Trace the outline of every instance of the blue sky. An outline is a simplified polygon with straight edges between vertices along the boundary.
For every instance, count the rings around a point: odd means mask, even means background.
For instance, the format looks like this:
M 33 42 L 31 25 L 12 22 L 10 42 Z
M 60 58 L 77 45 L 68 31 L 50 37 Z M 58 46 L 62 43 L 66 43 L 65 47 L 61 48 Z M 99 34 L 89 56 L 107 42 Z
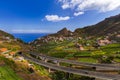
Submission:
M 65 27 L 73 31 L 77 28 L 83 27 L 88 25 L 92 25 L 97 23 L 100 21 L 101 21 L 110 16 L 116 15 L 120 13 L 120 0 L 0 0 L 0 29 L 11 33 L 51 33 L 55 32 Z

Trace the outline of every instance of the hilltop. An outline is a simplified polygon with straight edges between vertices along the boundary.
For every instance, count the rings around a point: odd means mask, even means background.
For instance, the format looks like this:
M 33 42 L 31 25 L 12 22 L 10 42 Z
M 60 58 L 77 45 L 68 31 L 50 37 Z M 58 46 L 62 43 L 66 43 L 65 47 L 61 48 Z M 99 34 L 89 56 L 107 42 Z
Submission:
M 62 29 L 56 33 L 54 34 L 50 34 L 47 36 L 57 36 L 55 37 L 66 36 L 67 37 L 72 36 L 73 32 L 67 29 L 68 28 L 64 28 Z

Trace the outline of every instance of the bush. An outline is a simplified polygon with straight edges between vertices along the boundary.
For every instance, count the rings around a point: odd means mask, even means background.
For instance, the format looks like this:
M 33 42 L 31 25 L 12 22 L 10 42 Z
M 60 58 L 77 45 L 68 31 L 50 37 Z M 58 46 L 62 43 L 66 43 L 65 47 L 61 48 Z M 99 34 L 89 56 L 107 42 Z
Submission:
M 115 57 L 109 56 L 107 57 L 102 59 L 102 63 L 112 63 L 112 62 L 114 58 Z

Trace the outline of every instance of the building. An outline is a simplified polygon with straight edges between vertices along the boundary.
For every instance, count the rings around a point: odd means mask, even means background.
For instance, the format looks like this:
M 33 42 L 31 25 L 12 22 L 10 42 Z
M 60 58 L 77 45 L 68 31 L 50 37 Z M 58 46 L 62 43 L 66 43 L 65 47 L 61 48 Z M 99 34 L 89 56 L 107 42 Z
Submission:
M 2 52 L 5 52 L 9 50 L 6 48 L 0 48 L 1 53 Z
M 107 39 L 103 39 L 105 40 L 99 40 L 97 41 L 98 45 L 102 46 L 113 43 L 109 40 Z

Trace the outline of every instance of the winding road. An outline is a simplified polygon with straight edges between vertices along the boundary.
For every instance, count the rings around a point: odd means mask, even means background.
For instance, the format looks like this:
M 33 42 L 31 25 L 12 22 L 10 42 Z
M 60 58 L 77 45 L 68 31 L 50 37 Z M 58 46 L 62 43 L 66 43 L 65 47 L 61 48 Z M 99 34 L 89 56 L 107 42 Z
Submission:
M 88 63 L 80 62 L 71 60 L 63 59 L 52 57 L 45 55 L 31 52 L 28 53 L 37 57 L 40 57 L 45 59 L 54 61 L 67 63 L 77 65 L 91 67 L 100 68 L 109 69 L 116 70 L 120 70 L 120 63 L 118 67 L 118 64 L 117 66 L 114 64 L 100 64 Z
M 52 69 L 66 72 L 75 74 L 84 76 L 93 77 L 101 79 L 110 80 L 120 80 L 120 75 L 104 74 L 106 73 L 103 73 L 99 72 L 84 70 L 80 69 L 76 69 L 68 67 L 58 66 L 54 64 L 44 62 L 44 61 L 39 60 L 32 57 L 28 57 L 28 56 L 22 54 L 21 56 L 25 58 L 25 59 L 35 63 L 39 65 L 41 65 L 45 67 L 51 68 Z

